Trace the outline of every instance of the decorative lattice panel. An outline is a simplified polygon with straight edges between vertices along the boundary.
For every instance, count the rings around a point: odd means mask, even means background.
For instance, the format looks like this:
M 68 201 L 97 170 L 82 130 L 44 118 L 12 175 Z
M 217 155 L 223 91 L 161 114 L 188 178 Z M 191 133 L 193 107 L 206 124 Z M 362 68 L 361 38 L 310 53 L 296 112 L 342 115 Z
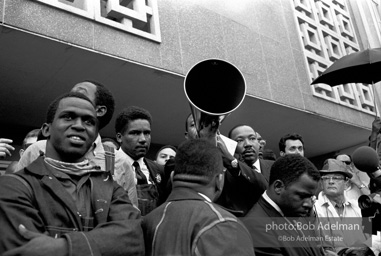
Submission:
M 125 31 L 157 42 L 161 42 L 160 28 L 159 24 L 157 0 L 36 0 L 38 1 L 90 19 Z
M 348 6 L 346 0 L 292 0 L 295 10 L 294 14 L 296 18 L 300 36 L 302 40 L 307 65 L 311 82 L 316 78 L 335 61 L 339 59 L 343 56 L 360 50 L 349 13 Z M 351 83 L 333 87 L 323 84 L 311 85 L 313 95 L 336 103 L 365 112 L 373 114 L 375 110 L 375 105 L 373 96 L 372 85 Z

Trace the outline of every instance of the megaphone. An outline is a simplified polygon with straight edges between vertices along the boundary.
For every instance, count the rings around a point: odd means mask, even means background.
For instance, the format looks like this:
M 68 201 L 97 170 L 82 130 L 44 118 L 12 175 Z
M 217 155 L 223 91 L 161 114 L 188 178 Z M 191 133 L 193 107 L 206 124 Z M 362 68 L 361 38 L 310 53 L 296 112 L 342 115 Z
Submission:
M 195 64 L 188 72 L 184 81 L 184 89 L 186 97 L 189 102 L 195 125 L 198 133 L 205 127 L 209 125 L 217 129 L 222 122 L 228 115 L 239 107 L 243 101 L 246 94 L 246 84 L 243 76 L 239 69 L 229 62 L 219 59 L 207 59 Z

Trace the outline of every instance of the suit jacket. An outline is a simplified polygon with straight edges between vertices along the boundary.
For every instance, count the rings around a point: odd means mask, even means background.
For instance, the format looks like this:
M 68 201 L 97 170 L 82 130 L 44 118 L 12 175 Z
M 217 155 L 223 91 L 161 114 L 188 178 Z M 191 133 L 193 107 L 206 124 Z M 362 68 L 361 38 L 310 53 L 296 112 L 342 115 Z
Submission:
M 267 180 L 267 186 L 269 182 L 270 172 L 271 168 L 274 162 L 275 161 L 269 160 L 259 159 L 260 163 L 261 172 L 264 177 Z
M 270 255 L 275 256 L 294 256 L 298 255 L 309 256 L 322 256 L 323 254 L 318 243 L 314 241 L 298 241 L 297 238 L 309 237 L 313 238 L 317 237 L 314 229 L 303 229 L 303 232 L 299 232 L 294 230 L 284 229 L 280 229 L 276 230 L 276 226 L 280 226 L 281 224 L 290 223 L 271 205 L 262 197 L 258 201 L 245 217 L 241 219 L 249 231 L 252 237 L 255 253 L 258 256 Z M 291 244 L 289 239 L 294 239 Z M 268 226 L 274 224 L 276 225 Z
M 225 173 L 225 181 L 223 190 L 220 196 L 217 200 L 216 203 L 222 206 L 237 217 L 241 217 L 245 215 L 259 199 L 268 186 L 268 179 L 271 167 L 274 161 L 260 159 L 261 168 L 262 174 L 255 171 L 253 169 L 243 162 L 239 161 L 237 168 L 233 168 L 227 157 L 222 156 L 224 165 L 228 169 Z M 166 173 L 165 178 L 166 189 L 164 198 L 171 192 L 171 184 L 169 177 L 170 173 L 174 168 L 174 160 L 169 159 L 165 166 Z
M 147 166 L 148 169 L 150 173 L 150 177 L 153 182 L 154 182 L 158 189 L 160 199 L 159 202 L 160 204 L 164 202 L 166 200 L 163 197 L 165 190 L 165 182 L 164 167 L 149 159 L 145 158 L 144 157 L 144 162 Z
M 227 209 L 237 217 L 241 217 L 245 215 L 252 207 L 257 201 L 266 189 L 268 184 L 268 183 L 263 175 L 253 170 L 249 166 L 242 162 L 238 162 L 238 168 L 234 168 L 229 165 L 225 164 L 226 167 L 228 167 L 225 173 L 225 181 L 224 185 L 223 190 L 220 196 L 217 200 L 216 203 L 222 206 Z
M 142 225 L 145 237 L 146 255 L 181 255 L 185 256 L 198 255 L 254 255 L 251 238 L 247 230 L 242 223 L 235 217 L 217 205 L 211 202 L 192 189 L 188 182 L 175 181 L 173 189 L 167 201 L 163 204 L 144 217 Z

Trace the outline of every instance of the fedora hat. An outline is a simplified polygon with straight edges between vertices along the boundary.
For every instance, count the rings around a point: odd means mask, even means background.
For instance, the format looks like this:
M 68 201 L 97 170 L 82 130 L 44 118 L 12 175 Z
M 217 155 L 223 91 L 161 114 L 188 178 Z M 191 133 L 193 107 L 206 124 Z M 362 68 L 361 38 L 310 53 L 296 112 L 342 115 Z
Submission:
M 334 173 L 342 174 L 350 179 L 353 175 L 348 171 L 348 169 L 347 165 L 340 161 L 335 159 L 327 159 L 325 162 L 323 167 L 321 171 L 320 169 L 320 174 L 322 175 Z

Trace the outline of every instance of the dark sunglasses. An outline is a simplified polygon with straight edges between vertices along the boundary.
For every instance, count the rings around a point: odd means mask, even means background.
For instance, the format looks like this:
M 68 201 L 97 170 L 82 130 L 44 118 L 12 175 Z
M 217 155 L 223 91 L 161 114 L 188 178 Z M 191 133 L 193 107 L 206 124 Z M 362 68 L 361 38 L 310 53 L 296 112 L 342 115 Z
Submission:
M 349 165 L 353 162 L 350 161 L 341 161 L 347 165 Z

